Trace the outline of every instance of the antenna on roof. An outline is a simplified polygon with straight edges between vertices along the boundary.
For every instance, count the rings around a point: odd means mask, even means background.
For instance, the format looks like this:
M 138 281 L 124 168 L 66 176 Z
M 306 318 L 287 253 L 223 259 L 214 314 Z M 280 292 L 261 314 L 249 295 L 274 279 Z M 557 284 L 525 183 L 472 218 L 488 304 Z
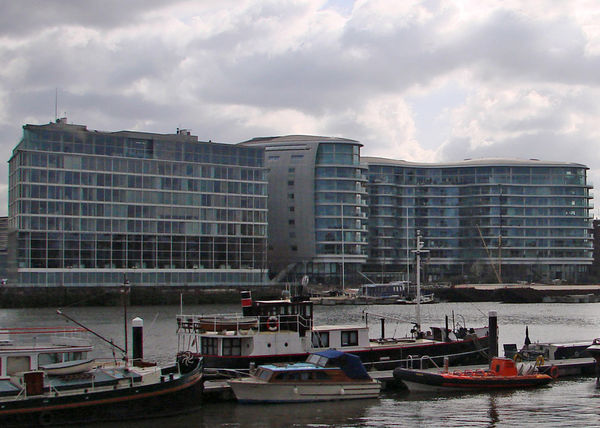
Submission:
M 58 109 L 58 100 L 57 102 L 58 96 L 58 89 L 56 86 L 55 91 L 55 122 L 57 121 L 58 117 L 57 111 Z

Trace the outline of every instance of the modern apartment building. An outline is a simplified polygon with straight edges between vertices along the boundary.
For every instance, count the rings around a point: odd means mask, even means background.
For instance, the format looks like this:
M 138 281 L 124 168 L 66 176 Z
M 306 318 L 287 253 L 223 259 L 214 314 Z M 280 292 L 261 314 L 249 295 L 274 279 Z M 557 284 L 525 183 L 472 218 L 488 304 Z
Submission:
M 265 165 L 268 169 L 268 228 L 269 242 L 268 253 L 269 267 L 276 275 L 275 280 L 296 280 L 307 274 L 312 283 L 334 284 L 344 286 L 346 281 L 354 283 L 360 281 L 358 272 L 367 259 L 367 230 L 366 171 L 360 160 L 360 143 L 349 139 L 315 136 L 292 135 L 277 137 L 256 138 L 240 144 L 244 146 L 264 149 Z
M 577 281 L 584 280 L 593 261 L 591 227 L 591 187 L 586 176 L 588 168 L 582 164 L 563 162 L 546 162 L 538 160 L 486 159 L 439 164 L 424 164 L 363 156 L 362 160 L 368 168 L 369 220 L 369 259 L 363 269 L 367 272 L 382 272 L 382 276 L 403 277 L 414 268 L 415 231 L 420 230 L 429 253 L 423 260 L 424 278 L 436 281 L 547 281 L 558 280 Z
M 22 139 L 15 149 L 9 163 L 9 238 L 8 277 L 10 285 L 27 286 L 106 286 L 122 284 L 125 278 L 133 285 L 204 286 L 263 284 L 267 276 L 265 252 L 267 236 L 267 184 L 265 176 L 263 149 L 200 141 L 183 129 L 174 134 L 160 134 L 130 131 L 108 132 L 90 131 L 85 126 L 68 124 L 64 118 L 56 122 L 45 125 L 25 125 Z

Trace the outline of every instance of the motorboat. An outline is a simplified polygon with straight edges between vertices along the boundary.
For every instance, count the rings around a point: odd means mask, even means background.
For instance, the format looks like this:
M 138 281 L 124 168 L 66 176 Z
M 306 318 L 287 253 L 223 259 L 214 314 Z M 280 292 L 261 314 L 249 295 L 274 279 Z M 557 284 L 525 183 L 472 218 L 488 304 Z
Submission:
M 333 350 L 327 350 L 309 355 L 306 362 L 300 363 L 273 365 L 263 365 L 252 371 L 249 377 L 228 380 L 230 385 L 238 401 L 246 403 L 286 403 L 377 398 L 381 389 L 381 384 L 369 376 L 359 357 L 351 354 Z
M 466 391 L 537 387 L 550 383 L 553 379 L 552 375 L 538 373 L 535 364 L 517 363 L 511 358 L 494 357 L 490 364 L 489 369 L 442 371 L 418 370 L 399 367 L 394 370 L 393 374 L 394 378 L 401 381 L 412 391 Z M 553 374 L 558 371 L 550 369 L 550 373 Z

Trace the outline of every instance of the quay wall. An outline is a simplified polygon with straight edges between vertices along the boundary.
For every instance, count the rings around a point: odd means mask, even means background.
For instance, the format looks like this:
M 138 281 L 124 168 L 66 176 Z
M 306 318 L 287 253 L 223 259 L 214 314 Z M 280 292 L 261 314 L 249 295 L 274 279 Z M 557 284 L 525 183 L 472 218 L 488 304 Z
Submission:
M 123 304 L 122 286 L 106 287 L 14 287 L 2 286 L 0 290 L 0 308 L 53 307 L 76 306 L 117 306 Z M 254 299 L 260 299 L 281 298 L 282 287 L 276 286 L 218 288 L 200 287 L 177 287 L 163 286 L 143 287 L 130 286 L 126 294 L 128 305 L 179 305 L 181 297 L 186 305 L 222 303 L 240 303 L 240 291 L 250 289 Z
M 474 302 L 493 301 L 509 303 L 600 302 L 600 285 L 592 286 L 522 286 L 505 285 L 507 286 L 462 285 L 453 287 L 423 287 L 423 292 L 433 292 L 437 301 L 456 302 Z M 51 307 L 78 306 L 115 306 L 123 304 L 122 286 L 102 287 L 19 287 L 1 286 L 0 291 L 0 308 Z M 280 285 L 269 285 L 252 287 L 214 287 L 130 286 L 126 295 L 128 305 L 178 305 L 182 297 L 185 304 L 240 303 L 240 291 L 250 289 L 254 300 L 280 298 L 285 287 Z

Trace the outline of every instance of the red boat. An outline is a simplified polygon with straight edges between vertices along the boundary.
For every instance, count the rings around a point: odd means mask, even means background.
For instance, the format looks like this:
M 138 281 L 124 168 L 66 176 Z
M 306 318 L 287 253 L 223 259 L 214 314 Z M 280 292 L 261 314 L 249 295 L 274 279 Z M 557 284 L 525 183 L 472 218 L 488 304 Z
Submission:
M 411 391 L 466 391 L 533 387 L 545 385 L 553 380 L 552 376 L 538 373 L 535 365 L 523 363 L 517 364 L 513 359 L 494 357 L 488 370 L 467 370 L 448 372 L 435 372 L 402 368 L 396 368 L 393 373 L 395 378 L 402 381 Z

